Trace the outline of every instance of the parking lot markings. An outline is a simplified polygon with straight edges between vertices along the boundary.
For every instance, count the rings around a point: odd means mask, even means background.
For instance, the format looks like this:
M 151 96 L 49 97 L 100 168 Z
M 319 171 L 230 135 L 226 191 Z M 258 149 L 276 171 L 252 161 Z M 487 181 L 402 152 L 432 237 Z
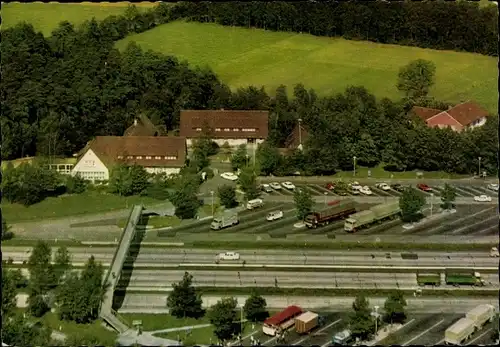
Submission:
M 470 345 L 474 343 L 481 338 L 485 336 L 485 335 L 493 330 L 494 329 L 490 328 L 478 336 L 474 338 L 465 345 Z
M 419 338 L 430 331 L 431 330 L 442 324 L 442 323 L 446 320 L 442 319 L 440 321 L 416 336 L 406 342 L 402 344 L 402 346 L 406 346 L 415 340 Z
M 337 324 L 343 320 L 341 319 L 339 319 L 335 321 L 322 328 L 316 332 L 312 333 L 314 334 L 316 334 L 320 333 L 325 330 Z M 292 344 L 293 345 L 298 345 L 305 341 L 311 337 L 311 335 L 309 335 Z

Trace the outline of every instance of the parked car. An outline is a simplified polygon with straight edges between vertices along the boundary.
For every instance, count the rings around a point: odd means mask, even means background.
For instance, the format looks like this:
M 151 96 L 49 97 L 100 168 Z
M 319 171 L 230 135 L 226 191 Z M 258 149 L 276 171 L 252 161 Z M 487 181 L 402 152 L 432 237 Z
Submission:
M 358 191 L 361 192 L 363 194 L 368 195 L 372 195 L 373 193 L 368 186 L 364 186 Z
M 231 172 L 225 172 L 221 174 L 221 177 L 228 180 L 235 181 L 238 179 L 238 176 Z
M 335 183 L 328 183 L 325 185 L 326 189 L 330 190 L 334 190 L 335 188 Z
M 269 184 L 262 184 L 261 186 L 261 190 L 267 193 L 271 193 L 273 191 Z
M 401 192 L 403 192 L 405 188 L 405 187 L 400 184 L 394 184 L 390 186 L 392 187 L 391 188 L 396 191 Z
M 375 186 L 375 187 L 380 189 L 386 191 L 390 190 L 392 188 L 386 183 L 377 183 Z
M 282 185 L 285 188 L 290 190 L 294 190 L 295 189 L 295 185 L 292 182 L 288 181 L 287 182 L 283 182 Z
M 498 192 L 499 190 L 499 184 L 488 184 L 487 188 L 491 190 L 496 191 Z
M 283 218 L 283 211 L 281 210 L 277 211 L 274 211 L 269 213 L 266 218 L 267 221 L 272 221 L 277 220 Z
M 271 184 L 270 182 L 270 187 L 276 190 L 280 190 L 282 189 L 281 185 L 277 182 L 272 182 Z
M 359 184 L 360 183 L 356 181 L 351 183 L 350 182 L 349 186 L 354 189 L 358 190 L 362 188 L 363 187 Z
M 491 202 L 492 200 L 493 199 L 489 196 L 485 195 L 480 195 L 478 196 L 474 196 L 474 200 L 478 202 Z
M 335 189 L 333 190 L 335 194 L 342 196 L 346 196 L 348 195 L 347 191 L 340 189 L 336 188 L 338 189 Z
M 417 188 L 425 192 L 431 192 L 432 190 L 432 188 L 425 184 L 421 183 L 419 184 L 417 184 Z
M 235 252 L 226 252 L 224 253 L 220 253 L 217 255 L 217 259 L 220 260 L 239 260 L 240 258 L 240 254 Z

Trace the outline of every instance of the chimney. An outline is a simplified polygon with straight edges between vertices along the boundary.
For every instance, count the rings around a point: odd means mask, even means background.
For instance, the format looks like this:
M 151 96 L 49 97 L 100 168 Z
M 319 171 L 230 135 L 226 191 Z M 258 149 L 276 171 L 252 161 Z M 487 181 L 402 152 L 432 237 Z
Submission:
M 137 126 L 137 119 L 134 119 L 134 126 Z

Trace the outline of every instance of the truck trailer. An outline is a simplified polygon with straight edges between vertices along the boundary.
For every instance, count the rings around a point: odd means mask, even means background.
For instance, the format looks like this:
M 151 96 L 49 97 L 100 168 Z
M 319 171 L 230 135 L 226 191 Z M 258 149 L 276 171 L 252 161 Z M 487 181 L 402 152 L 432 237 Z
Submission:
M 211 224 L 211 229 L 213 230 L 217 230 L 239 224 L 239 220 L 238 213 L 234 211 L 224 211 L 224 212 L 216 215 L 213 220 Z
M 322 226 L 339 219 L 346 217 L 351 214 L 356 212 L 355 204 L 353 200 L 347 199 L 349 200 L 339 201 L 339 203 L 332 206 L 329 206 L 319 211 L 313 211 L 306 215 L 304 222 L 308 228 L 317 228 L 318 226 Z
M 318 326 L 318 314 L 314 313 L 315 312 L 308 311 L 295 318 L 295 329 L 298 334 L 302 334 L 309 333 L 310 331 Z
M 461 319 L 448 328 L 445 332 L 445 336 L 444 343 L 452 345 L 460 345 L 471 337 L 475 330 L 474 323 L 472 320 L 465 318 L 461 318 Z
M 478 306 L 466 313 L 466 318 L 474 322 L 475 330 L 479 330 L 483 327 L 486 322 L 492 322 L 495 316 L 496 312 L 495 307 L 489 304 L 483 304 Z
M 439 286 L 441 283 L 441 277 L 440 273 L 417 273 L 417 281 L 418 285 L 422 286 L 427 285 Z
M 481 277 L 480 272 L 471 272 L 451 271 L 447 271 L 445 275 L 445 280 L 447 285 L 454 285 L 452 286 L 462 285 L 485 286 L 485 281 Z
M 399 202 L 392 202 L 390 203 L 382 204 L 372 207 L 368 210 L 359 212 L 349 216 L 344 225 L 344 230 L 348 232 L 355 232 L 360 229 L 366 228 L 374 224 L 374 223 L 381 222 L 388 219 L 392 219 L 400 214 L 401 210 L 399 206 Z

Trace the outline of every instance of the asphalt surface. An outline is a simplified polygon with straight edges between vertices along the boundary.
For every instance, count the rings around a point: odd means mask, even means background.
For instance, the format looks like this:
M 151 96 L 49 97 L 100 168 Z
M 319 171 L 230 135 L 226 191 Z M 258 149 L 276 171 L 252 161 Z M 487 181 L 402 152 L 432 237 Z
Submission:
M 488 252 L 456 252 L 452 253 L 440 252 L 417 252 L 419 259 L 402 259 L 400 254 L 407 252 L 353 251 L 275 250 L 241 250 L 239 261 L 220 261 L 221 264 L 240 264 L 244 261 L 248 264 L 261 264 L 269 266 L 274 264 L 285 265 L 330 265 L 340 266 L 344 265 L 367 266 L 398 266 L 441 267 L 493 267 L 498 266 L 498 258 L 490 257 Z M 216 255 L 231 250 L 227 249 L 179 249 L 171 248 L 167 249 L 149 248 L 142 247 L 136 260 L 135 264 L 147 264 L 152 266 L 166 264 L 176 265 L 181 264 L 215 264 Z M 68 248 L 74 263 L 86 262 L 92 254 L 99 262 L 110 263 L 116 248 L 89 248 Z M 17 262 L 29 259 L 32 247 L 15 247 L 7 246 L 2 248 L 2 260 L 12 259 Z M 391 259 L 386 259 L 386 253 L 390 253 Z

